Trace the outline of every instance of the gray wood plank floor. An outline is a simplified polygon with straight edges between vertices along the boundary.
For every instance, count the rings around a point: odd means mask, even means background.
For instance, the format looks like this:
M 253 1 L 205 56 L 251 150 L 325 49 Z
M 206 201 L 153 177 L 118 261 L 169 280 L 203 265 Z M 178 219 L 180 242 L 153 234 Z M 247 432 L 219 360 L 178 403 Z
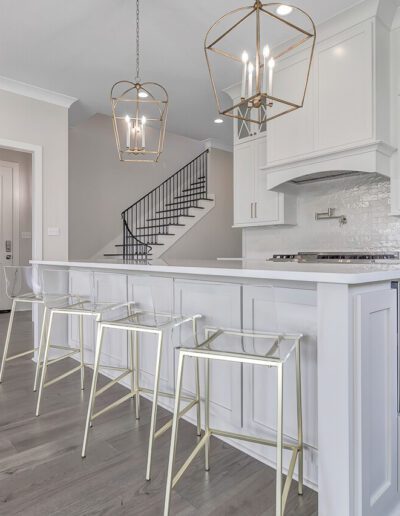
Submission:
M 82 460 L 80 456 L 86 406 L 91 378 L 90 369 L 86 375 L 86 390 L 80 391 L 78 373 L 48 388 L 45 392 L 41 417 L 35 418 L 34 413 L 36 395 L 32 391 L 34 368 L 29 356 L 7 363 L 4 381 L 0 386 L 0 514 L 37 516 L 128 515 L 154 516 L 162 514 L 167 460 L 170 434 L 166 434 L 156 441 L 152 481 L 146 482 L 144 478 L 151 404 L 143 399 L 140 421 L 135 420 L 133 403 L 127 402 L 97 420 L 90 436 L 87 458 Z M 275 471 L 217 439 L 213 439 L 211 449 L 211 471 L 205 473 L 202 455 L 193 463 L 176 488 L 172 499 L 171 514 L 182 516 L 209 515 L 274 516 Z M 298 497 L 294 481 L 287 504 L 285 516 L 317 516 L 317 494 L 306 488 L 302 497 Z M 32 340 L 32 325 L 29 312 L 20 312 L 16 316 L 11 352 L 22 351 L 30 347 Z M 177 464 L 182 464 L 196 441 L 195 428 L 183 421 L 180 428 Z M 2 355 L 8 318 L 8 314 L 0 314 L 0 351 Z M 109 400 L 125 393 L 124 387 L 116 385 L 103 396 Z M 160 408 L 159 422 L 168 420 L 169 413 Z M 52 367 L 64 371 L 71 365 L 65 362 Z

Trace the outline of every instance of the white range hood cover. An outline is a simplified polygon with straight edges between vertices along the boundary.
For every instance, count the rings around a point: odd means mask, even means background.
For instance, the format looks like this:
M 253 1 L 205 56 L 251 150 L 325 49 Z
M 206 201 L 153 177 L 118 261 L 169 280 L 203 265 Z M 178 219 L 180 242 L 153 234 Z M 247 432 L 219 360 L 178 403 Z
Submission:
M 367 173 L 378 173 L 385 176 L 390 177 L 391 163 L 391 157 L 395 151 L 395 148 L 382 141 L 358 145 L 353 145 L 336 151 L 320 152 L 312 154 L 308 154 L 304 159 L 298 158 L 280 165 L 268 165 L 262 169 L 267 172 L 267 188 L 270 190 L 275 189 L 279 190 L 279 187 L 287 183 L 305 176 L 309 177 L 314 174 L 320 178 L 327 178 L 330 174 L 337 177 L 338 171 L 352 173 L 356 172 Z

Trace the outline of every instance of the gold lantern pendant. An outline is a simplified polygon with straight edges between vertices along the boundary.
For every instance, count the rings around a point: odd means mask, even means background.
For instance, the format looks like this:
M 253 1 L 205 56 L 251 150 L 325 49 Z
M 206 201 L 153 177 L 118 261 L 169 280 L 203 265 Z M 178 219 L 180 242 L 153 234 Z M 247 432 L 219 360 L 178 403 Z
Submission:
M 206 35 L 204 45 L 205 55 L 218 111 L 222 115 L 261 125 L 268 121 L 303 107 L 310 74 L 311 65 L 315 47 L 316 31 L 314 22 L 306 12 L 294 6 L 275 3 L 263 4 L 260 0 L 256 0 L 255 5 L 239 8 L 224 15 L 211 26 Z M 297 98 L 292 98 L 287 93 L 287 88 L 283 87 L 279 75 L 290 59 L 294 60 L 301 51 L 303 80 L 299 77 L 297 81 Z M 250 23 L 253 19 L 252 31 L 255 27 L 254 50 L 252 54 L 240 47 L 238 32 L 242 31 L 242 35 L 249 45 L 248 28 L 244 28 L 245 23 Z M 233 104 L 224 105 L 220 91 L 228 93 L 230 97 L 235 99 Z M 221 85 L 216 83 L 239 76 L 242 81 Z M 278 41 L 274 50 L 267 40 L 272 32 Z M 214 66 L 212 60 L 216 55 L 221 60 Z M 233 71 L 227 69 L 227 63 L 236 67 Z M 271 22 L 275 25 L 269 29 L 266 22 Z M 276 35 L 282 27 L 281 36 Z M 276 84 L 277 76 L 280 81 Z M 281 96 L 279 90 L 284 91 Z M 282 43 L 282 38 L 287 43 Z
M 157 83 L 140 81 L 139 68 L 139 0 L 136 0 L 136 82 L 125 80 L 119 81 L 113 85 L 110 96 L 113 118 L 113 124 L 117 148 L 120 161 L 133 162 L 157 162 L 163 150 L 165 135 L 168 106 L 168 94 L 164 87 Z

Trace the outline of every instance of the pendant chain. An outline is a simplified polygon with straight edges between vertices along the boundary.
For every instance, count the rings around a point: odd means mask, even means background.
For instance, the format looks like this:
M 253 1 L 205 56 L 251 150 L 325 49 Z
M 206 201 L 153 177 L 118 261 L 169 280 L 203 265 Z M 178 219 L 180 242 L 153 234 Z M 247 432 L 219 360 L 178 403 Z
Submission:
M 139 32 L 139 0 L 136 0 L 136 82 L 140 82 L 140 60 L 139 55 L 140 51 Z

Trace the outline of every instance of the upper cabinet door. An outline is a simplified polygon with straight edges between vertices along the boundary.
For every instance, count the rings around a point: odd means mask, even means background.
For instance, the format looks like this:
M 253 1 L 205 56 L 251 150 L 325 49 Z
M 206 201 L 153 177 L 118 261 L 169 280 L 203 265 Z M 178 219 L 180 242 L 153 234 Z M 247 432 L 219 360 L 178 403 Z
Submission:
M 316 114 L 317 120 L 317 147 L 321 149 L 346 145 L 372 138 L 373 134 L 372 106 L 373 98 L 373 60 L 372 35 L 373 27 L 372 22 L 365 22 L 324 41 L 318 46 L 316 56 L 318 73 L 317 106 Z
M 268 191 L 267 186 L 267 174 L 260 168 L 266 165 L 266 154 L 267 138 L 263 137 L 255 140 L 254 145 L 255 172 L 254 181 L 255 188 L 253 213 L 255 222 L 264 222 L 268 224 L 280 223 L 280 198 L 284 194 L 272 191 Z
M 315 77 L 314 66 L 312 66 L 303 107 L 268 122 L 268 163 L 289 159 L 311 152 L 314 147 L 314 83 Z M 275 89 L 277 95 L 295 102 L 300 102 L 304 93 L 304 82 L 309 64 L 309 54 L 303 51 L 280 62 L 275 71 Z M 269 115 L 273 115 L 273 106 Z
M 251 222 L 254 216 L 254 161 L 253 142 L 248 141 L 235 146 L 234 153 L 234 224 L 245 224 Z

